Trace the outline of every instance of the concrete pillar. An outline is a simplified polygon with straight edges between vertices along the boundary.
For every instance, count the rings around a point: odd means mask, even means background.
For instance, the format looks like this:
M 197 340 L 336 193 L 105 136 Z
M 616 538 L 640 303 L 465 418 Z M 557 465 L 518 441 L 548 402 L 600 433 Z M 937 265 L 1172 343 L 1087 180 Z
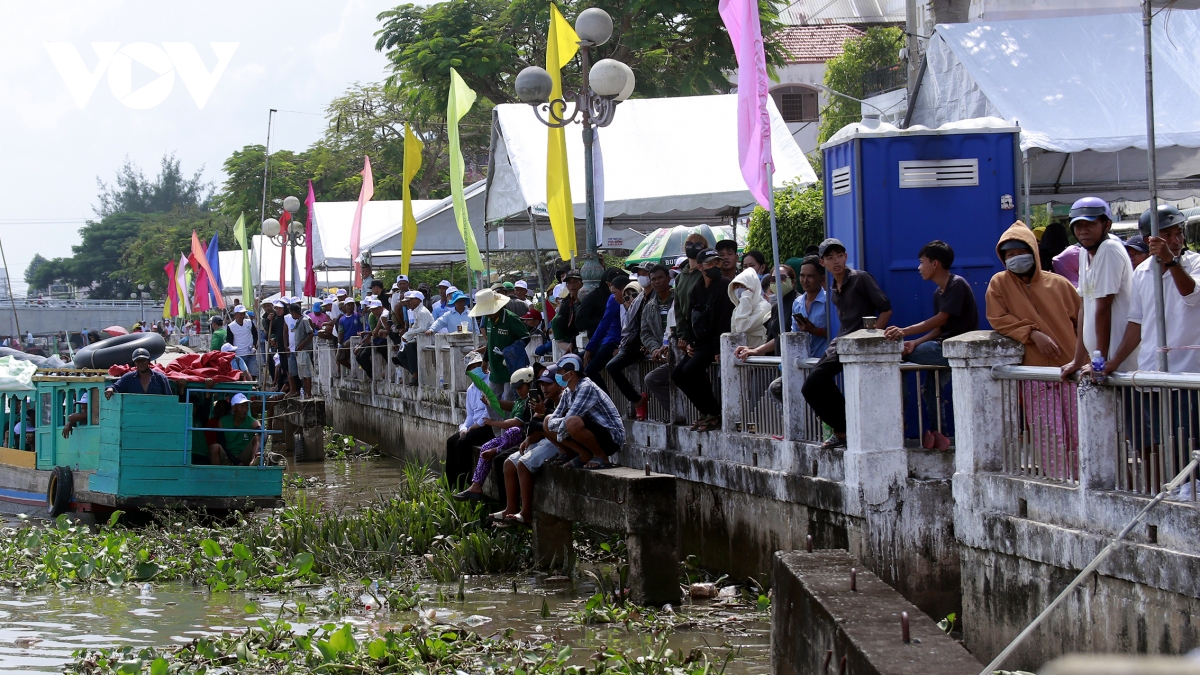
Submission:
M 735 432 L 742 431 L 742 401 L 745 390 L 743 379 L 745 370 L 738 366 L 738 361 L 734 356 L 735 348 L 746 345 L 746 337 L 744 333 L 725 333 L 720 336 L 720 361 L 719 366 L 721 397 L 722 430 L 726 432 Z
M 554 516 L 540 510 L 535 509 L 533 513 L 532 534 L 532 544 L 535 563 L 538 567 L 565 570 L 569 559 L 573 552 L 572 521 Z
M 788 332 L 779 335 L 780 343 L 784 424 L 784 439 L 788 441 L 798 441 L 807 440 L 806 413 L 807 405 L 801 392 L 806 378 L 807 371 L 799 366 L 808 356 L 811 335 L 804 332 Z
M 838 339 L 837 349 L 844 367 L 844 392 L 846 397 L 847 447 L 844 457 L 846 486 L 852 490 L 858 488 L 869 505 L 877 505 L 887 500 L 894 485 L 902 485 L 907 476 L 907 453 L 903 444 L 903 401 L 899 368 L 903 342 L 885 339 L 882 329 L 859 330 Z
M 956 474 L 967 474 L 1001 471 L 1003 464 L 1002 405 L 1002 383 L 991 376 L 991 367 L 1002 365 L 1019 365 L 1023 360 L 1024 346 L 993 331 L 974 331 L 943 341 L 943 353 L 953 370 L 952 392 L 955 415 L 955 454 Z
M 1089 383 L 1082 383 L 1078 388 L 1079 468 L 1080 493 L 1090 490 L 1111 490 L 1116 488 L 1116 472 L 1117 421 L 1122 414 L 1118 389 L 1113 387 L 1096 386 Z
M 636 604 L 657 607 L 670 603 L 678 605 L 681 596 L 678 565 L 679 551 L 676 530 L 666 536 L 662 533 L 630 533 L 626 535 L 626 541 L 629 566 L 628 582 L 632 601 Z

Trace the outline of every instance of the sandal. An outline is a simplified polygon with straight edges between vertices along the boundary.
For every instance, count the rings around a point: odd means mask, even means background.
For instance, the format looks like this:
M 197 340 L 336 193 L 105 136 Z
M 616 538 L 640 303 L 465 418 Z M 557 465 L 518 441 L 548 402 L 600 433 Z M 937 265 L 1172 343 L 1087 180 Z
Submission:
M 607 460 L 601 460 L 597 459 L 589 462 L 581 467 L 584 470 L 591 471 L 612 468 L 616 466 Z
M 839 437 L 835 434 L 825 441 L 821 446 L 823 450 L 831 450 L 841 448 L 845 448 L 847 445 L 846 437 Z
M 580 457 L 575 456 L 571 461 L 565 464 L 566 467 L 571 468 L 583 468 L 584 464 Z
M 708 432 L 722 429 L 722 421 L 720 416 L 713 415 L 704 419 L 697 428 L 697 432 Z

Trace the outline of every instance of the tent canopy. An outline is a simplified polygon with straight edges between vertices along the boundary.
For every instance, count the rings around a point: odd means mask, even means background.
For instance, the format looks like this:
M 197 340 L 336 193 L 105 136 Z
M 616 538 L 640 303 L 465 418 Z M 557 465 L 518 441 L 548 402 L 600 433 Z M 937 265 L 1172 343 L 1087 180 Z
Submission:
M 597 136 L 603 154 L 606 231 L 610 222 L 617 227 L 631 226 L 645 233 L 669 224 L 699 224 L 700 216 L 711 216 L 720 210 L 743 207 L 754 202 L 741 174 L 737 151 L 736 95 L 724 95 L 628 100 L 619 104 L 612 125 L 598 129 Z M 546 214 L 546 183 L 547 129 L 535 116 L 532 108 L 524 104 L 502 104 L 494 108 L 489 190 L 486 212 L 488 222 L 524 217 L 528 208 L 541 217 Z M 818 179 L 769 98 L 776 189 L 794 181 L 809 185 Z M 583 219 L 587 213 L 581 124 L 566 126 L 567 151 L 575 218 Z M 648 214 L 675 214 L 675 223 L 655 222 Z M 640 218 L 644 225 L 621 225 Z
M 315 268 L 348 269 L 352 267 L 350 256 L 350 237 L 354 215 L 357 208 L 357 201 L 341 202 L 316 202 L 314 206 L 313 243 Z M 366 243 L 393 229 L 399 230 L 403 215 L 403 202 L 399 200 L 369 201 L 364 208 L 360 231 L 360 242 Z M 435 204 L 438 200 L 412 200 L 414 216 Z M 430 248 L 441 250 L 446 247 L 421 246 L 419 242 L 417 248 L 425 249 Z
M 1022 128 L 1021 145 L 1030 157 L 1032 202 L 1065 201 L 1086 192 L 1111 199 L 1145 199 L 1147 176 L 1143 28 L 1138 13 L 1036 20 L 939 25 L 926 50 L 927 65 L 914 105 L 911 124 L 932 127 L 973 118 L 997 117 Z M 1156 133 L 1160 197 L 1176 199 L 1200 192 L 1200 86 L 1200 11 L 1173 11 L 1158 16 L 1153 25 Z

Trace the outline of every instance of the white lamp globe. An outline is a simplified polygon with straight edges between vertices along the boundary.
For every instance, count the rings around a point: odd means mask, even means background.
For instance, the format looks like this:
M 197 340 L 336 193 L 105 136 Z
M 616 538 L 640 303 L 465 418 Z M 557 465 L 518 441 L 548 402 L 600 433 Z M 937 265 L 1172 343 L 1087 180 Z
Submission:
M 268 218 L 262 222 L 262 234 L 268 237 L 275 237 L 279 236 L 281 227 L 279 221 L 273 218 Z
M 594 64 L 590 69 L 589 80 L 592 90 L 598 95 L 605 98 L 614 98 L 626 88 L 628 77 L 622 63 L 613 59 L 602 59 Z
M 293 214 L 298 211 L 300 204 L 299 200 L 294 196 L 287 196 L 283 201 L 283 207 L 285 211 Z
M 528 66 L 519 73 L 515 82 L 515 88 L 518 98 L 525 103 L 533 105 L 544 103 L 548 100 L 552 90 L 553 84 L 550 74 L 544 69 L 537 66 Z
M 576 20 L 575 27 L 576 32 L 580 39 L 595 45 L 602 45 L 610 39 L 613 31 L 613 22 L 611 16 L 602 9 L 594 7 L 585 10 L 580 13 Z
M 306 227 L 304 223 L 298 219 L 293 219 L 289 222 L 288 229 L 291 234 L 301 234 L 305 232 Z
M 625 86 L 615 98 L 616 101 L 625 101 L 630 97 L 634 90 L 636 80 L 635 75 L 631 68 L 627 64 L 618 61 L 618 62 L 625 72 L 627 79 Z

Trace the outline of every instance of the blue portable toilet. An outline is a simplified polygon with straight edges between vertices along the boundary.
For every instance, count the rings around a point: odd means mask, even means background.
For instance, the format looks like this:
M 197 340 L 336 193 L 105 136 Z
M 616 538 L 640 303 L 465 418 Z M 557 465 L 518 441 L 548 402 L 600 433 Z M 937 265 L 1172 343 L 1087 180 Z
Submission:
M 827 236 L 839 238 L 846 246 L 849 266 L 872 273 L 892 302 L 892 324 L 906 327 L 932 316 L 934 285 L 921 279 L 917 270 L 919 248 L 938 238 L 948 243 L 956 253 L 952 272 L 965 278 L 973 288 L 979 310 L 980 329 L 989 328 L 985 315 L 985 293 L 990 278 L 1003 268 L 994 250 L 1001 234 L 1019 218 L 1018 203 L 1021 165 L 1018 127 L 995 125 L 1003 121 L 991 118 L 954 123 L 954 127 L 901 129 L 885 124 L 853 124 L 841 130 L 823 147 L 824 197 Z

